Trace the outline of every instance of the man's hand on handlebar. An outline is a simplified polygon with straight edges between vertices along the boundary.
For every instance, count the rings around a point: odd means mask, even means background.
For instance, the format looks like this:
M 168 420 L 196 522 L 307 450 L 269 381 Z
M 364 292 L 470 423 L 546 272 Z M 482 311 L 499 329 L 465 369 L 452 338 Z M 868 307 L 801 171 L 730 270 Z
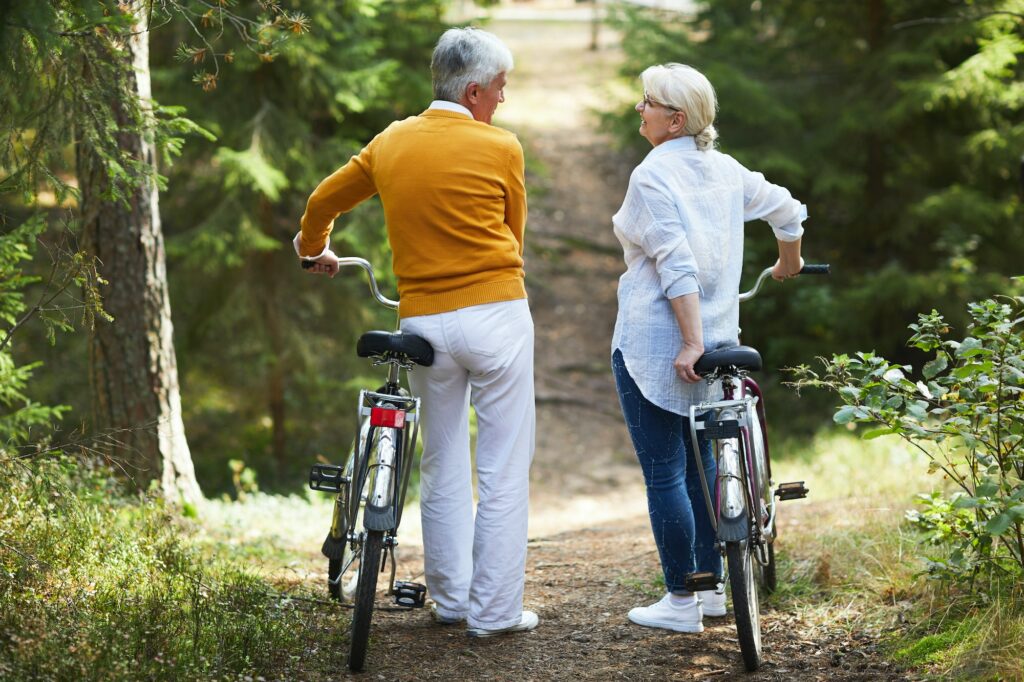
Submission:
M 338 258 L 332 251 L 328 250 L 316 260 L 302 260 L 302 267 L 308 272 L 312 274 L 325 274 L 332 278 L 338 273 L 340 268 Z

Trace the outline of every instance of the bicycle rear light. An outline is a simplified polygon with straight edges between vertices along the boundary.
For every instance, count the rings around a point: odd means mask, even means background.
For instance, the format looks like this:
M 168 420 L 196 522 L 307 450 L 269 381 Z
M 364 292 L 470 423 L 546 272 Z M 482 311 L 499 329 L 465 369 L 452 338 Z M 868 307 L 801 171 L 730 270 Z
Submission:
M 406 412 L 403 410 L 378 407 L 373 407 L 371 410 L 370 421 L 371 425 L 377 427 L 403 428 L 406 420 Z

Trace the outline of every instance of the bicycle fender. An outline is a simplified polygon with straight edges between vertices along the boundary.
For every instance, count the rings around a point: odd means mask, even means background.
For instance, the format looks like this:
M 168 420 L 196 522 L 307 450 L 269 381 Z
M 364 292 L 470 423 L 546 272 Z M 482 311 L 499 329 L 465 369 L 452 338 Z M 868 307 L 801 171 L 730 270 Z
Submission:
M 749 536 L 748 520 L 744 514 L 735 518 L 728 518 L 723 516 L 719 518 L 717 532 L 718 540 L 726 542 L 743 541 L 747 540 Z
M 381 507 L 374 507 L 367 505 L 364 510 L 363 516 L 364 526 L 366 530 L 373 531 L 390 531 L 396 527 L 396 518 L 393 506 Z

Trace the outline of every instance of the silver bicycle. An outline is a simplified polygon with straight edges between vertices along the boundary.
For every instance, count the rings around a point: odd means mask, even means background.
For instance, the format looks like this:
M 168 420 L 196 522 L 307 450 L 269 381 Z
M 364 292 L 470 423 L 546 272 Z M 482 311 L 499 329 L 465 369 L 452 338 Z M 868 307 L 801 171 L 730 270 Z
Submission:
M 761 638 L 758 582 L 768 594 L 775 590 L 777 582 L 774 543 L 777 536 L 776 501 L 805 498 L 808 491 L 803 481 L 784 483 L 773 489 L 764 397 L 756 381 L 748 375 L 762 368 L 761 356 L 755 348 L 740 345 L 706 353 L 695 364 L 694 370 L 709 383 L 721 382 L 724 399 L 690 406 L 690 434 L 695 452 L 700 452 L 701 439 L 712 442 L 717 469 L 715 481 L 708 481 L 702 466 L 698 467 L 707 510 L 717 534 L 718 548 L 725 558 L 735 614 L 738 638 L 747 671 L 757 670 L 761 663 Z M 718 578 L 709 572 L 689 575 L 685 583 L 691 591 L 715 589 Z M 739 295 L 740 302 L 748 301 L 756 295 L 772 268 L 767 268 L 761 273 L 752 289 Z M 800 274 L 829 274 L 829 265 L 805 265 Z M 699 422 L 696 415 L 705 415 Z
M 411 473 L 418 434 L 420 400 L 400 383 L 401 370 L 412 371 L 415 365 L 428 366 L 433 363 L 433 349 L 424 338 L 399 331 L 371 331 L 363 334 L 357 342 L 357 355 L 372 360 L 373 366 L 387 366 L 386 382 L 378 388 L 360 390 L 357 410 L 359 425 L 353 446 L 341 465 L 317 464 L 311 468 L 309 484 L 312 489 L 336 494 L 331 526 L 321 550 L 328 559 L 328 591 L 333 598 L 351 603 L 352 611 L 348 665 L 353 672 L 362 670 L 365 662 L 379 574 L 391 565 L 387 594 L 401 607 L 423 607 L 427 588 L 419 583 L 396 581 L 395 547 Z M 368 275 L 371 291 L 379 303 L 396 310 L 399 304 L 381 295 L 371 264 L 360 258 L 341 258 L 338 265 L 362 267 Z

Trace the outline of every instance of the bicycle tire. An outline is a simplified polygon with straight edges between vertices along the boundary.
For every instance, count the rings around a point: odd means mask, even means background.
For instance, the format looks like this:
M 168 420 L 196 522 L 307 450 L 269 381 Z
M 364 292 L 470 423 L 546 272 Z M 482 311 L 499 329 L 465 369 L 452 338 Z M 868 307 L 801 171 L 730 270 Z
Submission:
M 756 582 L 754 578 L 754 559 L 748 542 L 727 542 L 726 547 L 726 556 L 738 638 L 746 671 L 753 672 L 759 668 L 761 661 L 761 639 L 758 602 Z
M 348 667 L 352 672 L 360 672 L 364 667 L 368 644 L 370 627 L 376 593 L 378 574 L 380 570 L 381 555 L 383 544 L 383 531 L 367 531 L 363 542 L 358 581 L 352 613 Z
M 774 543 L 767 544 L 767 563 L 760 566 L 761 583 L 768 595 L 774 593 L 777 588 L 777 576 Z

